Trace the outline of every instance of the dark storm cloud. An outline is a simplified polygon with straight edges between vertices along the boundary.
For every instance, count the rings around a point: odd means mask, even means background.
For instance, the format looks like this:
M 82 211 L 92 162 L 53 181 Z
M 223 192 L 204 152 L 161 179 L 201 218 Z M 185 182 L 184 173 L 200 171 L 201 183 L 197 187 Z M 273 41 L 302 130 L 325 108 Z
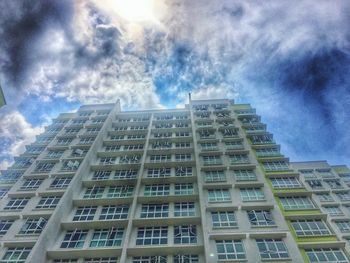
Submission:
M 71 21 L 72 15 L 72 4 L 67 0 L 54 1 L 48 0 L 37 1 L 27 0 L 4 0 L 0 2 L 0 40 L 0 55 L 1 59 L 0 66 L 1 70 L 11 84 L 12 89 L 21 87 L 23 82 L 28 78 L 33 64 L 36 63 L 36 53 L 38 48 L 36 43 L 41 34 L 51 26 L 56 25 L 67 29 Z

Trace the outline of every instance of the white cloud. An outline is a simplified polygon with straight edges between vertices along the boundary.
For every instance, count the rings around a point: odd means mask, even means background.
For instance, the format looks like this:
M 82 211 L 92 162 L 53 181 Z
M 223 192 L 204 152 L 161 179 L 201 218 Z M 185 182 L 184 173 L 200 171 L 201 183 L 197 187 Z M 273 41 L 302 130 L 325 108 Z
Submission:
M 0 152 L 0 156 L 5 156 L 10 157 L 17 156 L 25 151 L 25 146 L 35 141 L 35 136 L 43 132 L 44 128 L 42 127 L 32 127 L 32 125 L 28 123 L 22 114 L 17 111 L 12 111 L 5 115 L 0 118 Z M 12 161 L 8 159 L 0 159 L 0 170 L 4 169 L 12 163 Z

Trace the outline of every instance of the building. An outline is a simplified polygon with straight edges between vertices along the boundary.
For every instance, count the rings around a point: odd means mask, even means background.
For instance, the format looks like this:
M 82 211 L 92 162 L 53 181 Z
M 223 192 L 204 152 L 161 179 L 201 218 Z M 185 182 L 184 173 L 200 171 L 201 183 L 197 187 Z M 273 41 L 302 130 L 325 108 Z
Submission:
M 4 94 L 0 83 L 0 108 L 6 104 L 6 102 Z
M 119 104 L 83 105 L 76 113 L 60 114 L 22 155 L 16 158 L 14 165 L 2 173 L 0 180 L 1 193 L 0 212 L 0 263 L 84 262 L 89 263 L 149 263 L 284 262 L 349 262 L 350 209 L 349 170 L 346 166 L 330 166 L 325 162 L 292 163 L 280 153 L 280 149 L 254 110 L 248 104 L 235 104 L 230 100 L 192 100 L 182 109 L 131 111 L 121 111 Z

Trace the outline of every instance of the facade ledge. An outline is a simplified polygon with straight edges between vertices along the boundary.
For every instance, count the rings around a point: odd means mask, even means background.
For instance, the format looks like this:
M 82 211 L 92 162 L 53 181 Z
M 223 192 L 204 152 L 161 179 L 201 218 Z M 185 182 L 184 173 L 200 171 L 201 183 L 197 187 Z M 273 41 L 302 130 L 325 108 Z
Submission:
M 95 206 L 104 205 L 113 205 L 124 204 L 128 204 L 132 203 L 133 199 L 133 197 L 123 197 L 121 198 L 103 198 L 85 199 L 81 198 L 79 199 L 75 199 L 73 200 L 73 204 L 76 206 L 82 206 L 97 205 Z
M 209 232 L 209 239 L 213 240 L 230 239 L 246 239 L 248 235 L 247 233 L 229 232 L 223 233 L 213 232 Z
M 141 227 L 144 226 L 165 226 L 178 225 L 182 225 L 191 224 L 200 225 L 201 223 L 201 218 L 199 217 L 164 217 L 160 218 L 137 218 L 133 219 L 133 226 Z
M 344 241 L 333 241 L 319 242 L 315 241 L 317 242 L 308 242 L 298 243 L 298 247 L 300 248 L 307 249 L 317 248 L 315 249 L 322 248 L 345 248 L 346 242 Z
M 185 244 L 181 245 L 175 244 L 163 244 L 165 245 L 153 246 L 139 246 L 131 247 L 127 248 L 127 252 L 128 256 L 143 256 L 148 255 L 150 256 L 155 255 L 159 255 L 160 250 L 162 254 L 173 254 L 177 253 L 186 254 L 199 254 L 203 253 L 204 249 L 203 245 L 195 244 Z
M 264 238 L 286 238 L 287 236 L 287 232 L 265 232 L 267 231 L 263 232 L 249 233 L 249 238 L 255 239 Z
M 85 258 L 106 257 L 119 257 L 121 254 L 122 248 L 118 247 L 103 247 L 99 248 L 88 248 L 70 249 L 66 249 L 48 250 L 47 253 L 48 257 L 52 259 L 67 259 L 85 257 Z
M 72 230 L 79 229 L 83 230 L 96 229 L 108 228 L 119 227 L 126 227 L 128 223 L 128 219 L 120 219 L 118 220 L 100 220 L 80 221 L 66 221 L 61 223 L 61 225 L 62 229 L 67 230 Z

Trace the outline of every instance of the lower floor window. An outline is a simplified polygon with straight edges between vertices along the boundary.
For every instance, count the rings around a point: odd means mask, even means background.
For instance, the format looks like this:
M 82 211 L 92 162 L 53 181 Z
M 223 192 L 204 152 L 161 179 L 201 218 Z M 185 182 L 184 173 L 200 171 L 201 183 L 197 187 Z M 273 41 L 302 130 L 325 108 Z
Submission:
M 167 263 L 167 257 L 165 256 L 143 256 L 139 257 L 134 257 L 132 263 Z
M 337 248 L 321 248 L 317 249 L 306 249 L 305 251 L 307 255 L 309 260 L 311 263 L 316 262 L 321 262 L 328 263 L 332 262 L 341 263 L 347 263 L 349 262 L 344 253 L 341 249 Z
M 26 259 L 28 256 L 31 250 L 31 248 L 25 247 L 18 247 L 14 248 L 8 248 L 2 259 L 3 260 L 0 260 L 1 263 L 25 263 Z
M 246 258 L 243 244 L 241 240 L 218 240 L 216 241 L 217 255 L 219 260 L 231 260 L 244 259 Z
M 121 228 L 113 228 L 111 229 L 99 229 L 94 231 L 92 239 L 90 243 L 90 247 L 101 247 L 116 246 L 120 246 L 122 242 L 123 234 L 124 230 Z
M 289 256 L 287 249 L 284 243 L 281 239 L 257 239 L 256 241 L 257 243 L 261 258 L 264 259 L 279 259 L 288 258 Z
M 90 258 L 84 259 L 83 263 L 117 263 L 117 258 L 115 257 L 105 257 L 103 258 Z
M 199 259 L 198 255 L 175 255 L 174 258 L 174 263 L 199 263 Z

